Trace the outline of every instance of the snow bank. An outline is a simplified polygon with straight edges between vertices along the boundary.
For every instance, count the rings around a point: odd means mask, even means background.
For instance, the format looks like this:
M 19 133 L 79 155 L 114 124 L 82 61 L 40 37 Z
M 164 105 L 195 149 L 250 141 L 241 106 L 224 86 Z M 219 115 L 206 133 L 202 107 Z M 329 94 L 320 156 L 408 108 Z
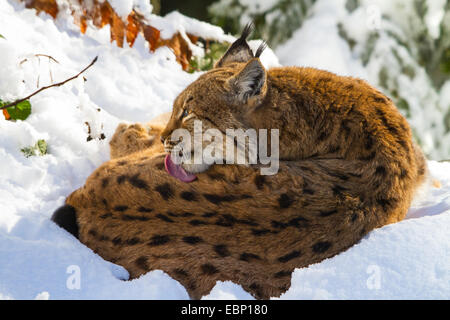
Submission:
M 139 36 L 134 47 L 121 49 L 110 44 L 108 27 L 101 30 L 88 29 L 87 35 L 81 36 L 76 26 L 67 18 L 56 21 L 43 14 L 39 16 L 14 0 L 0 1 L 0 32 L 6 39 L 0 39 L 0 99 L 12 100 L 36 90 L 38 78 L 40 86 L 64 79 L 77 73 L 98 54 L 100 60 L 85 74 L 86 82 L 81 78 L 62 87 L 49 89 L 32 98 L 33 113 L 26 121 L 11 122 L 0 119 L 0 243 L 0 299 L 188 299 L 187 293 L 180 284 L 161 271 L 151 272 L 134 281 L 124 281 L 129 275 L 123 268 L 105 261 L 48 219 L 69 193 L 82 185 L 87 177 L 95 168 L 108 159 L 108 142 L 120 121 L 145 122 L 160 113 L 169 111 L 173 100 L 182 89 L 200 75 L 183 72 L 170 50 L 165 47 L 149 54 L 145 41 Z M 449 260 L 450 164 L 430 162 L 432 174 L 441 180 L 443 188 L 424 190 L 410 211 L 406 221 L 373 231 L 359 243 L 344 253 L 309 268 L 295 270 L 292 288 L 281 298 L 292 299 L 315 298 L 450 298 Z M 229 281 L 217 284 L 207 299 L 251 299 L 250 295 Z M 49 146 L 49 155 L 25 158 L 20 149 L 34 144 L 38 139 L 45 139 Z M 276 56 L 268 49 L 262 56 L 263 62 L 267 67 L 279 64 Z M 360 75 L 358 70 L 343 66 L 338 72 Z M 52 62 L 36 53 L 53 56 L 59 63 Z M 327 60 L 326 56 L 318 55 L 316 60 L 310 57 L 310 62 Z M 190 32 L 198 27 L 187 22 L 186 31 Z M 88 141 L 88 122 L 93 140 Z M 101 139 L 102 132 L 107 139 Z

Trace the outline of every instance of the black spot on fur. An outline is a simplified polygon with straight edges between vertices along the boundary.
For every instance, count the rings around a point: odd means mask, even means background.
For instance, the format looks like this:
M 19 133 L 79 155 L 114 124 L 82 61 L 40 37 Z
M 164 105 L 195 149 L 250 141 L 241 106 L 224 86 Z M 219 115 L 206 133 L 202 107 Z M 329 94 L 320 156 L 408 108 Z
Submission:
M 182 240 L 186 243 L 193 245 L 199 243 L 203 241 L 202 238 L 195 236 L 185 236 L 187 237 L 183 237 Z
M 331 131 L 329 130 L 322 130 L 322 132 L 318 135 L 317 139 L 319 142 L 324 141 L 329 137 Z
M 393 200 L 391 199 L 381 198 L 383 199 L 376 199 L 376 202 L 382 207 L 384 212 L 388 211 L 393 204 Z
M 179 268 L 177 268 L 173 270 L 173 274 L 174 273 L 179 276 L 185 278 L 189 276 L 189 275 L 186 270 Z
M 319 87 L 324 85 L 324 83 L 331 82 L 332 80 L 331 78 L 327 77 L 323 77 L 319 79 L 316 84 L 316 87 Z
M 346 191 L 347 189 L 341 186 L 337 185 L 335 185 L 332 189 L 334 195 L 337 196 L 342 196 L 343 191 Z
M 205 225 L 209 224 L 208 223 L 204 221 L 195 219 L 188 222 L 190 223 L 190 224 L 194 226 Z
M 307 226 L 308 222 L 308 220 L 304 218 L 299 216 L 299 217 L 294 218 L 288 221 L 287 225 L 290 226 L 298 228 L 301 228 Z
M 398 136 L 399 134 L 399 130 L 395 127 L 392 125 L 388 125 L 386 124 L 387 129 L 388 129 L 393 136 Z
M 148 213 L 153 211 L 153 209 L 144 207 L 140 206 L 142 207 L 139 207 L 138 210 L 139 212 L 143 212 Z
M 347 138 L 349 137 L 351 132 L 350 123 L 351 121 L 346 119 L 341 122 L 341 129 L 344 133 L 345 137 Z
M 257 255 L 252 253 L 250 253 L 245 252 L 240 255 L 239 260 L 249 262 L 252 260 L 258 260 L 262 259 Z
M 272 227 L 280 229 L 283 229 L 289 226 L 288 225 L 287 223 L 284 223 L 280 221 L 272 220 L 271 223 Z
M 214 204 L 218 205 L 222 202 L 228 202 L 236 200 L 236 197 L 232 195 L 226 195 L 222 196 L 213 194 L 204 194 L 202 195 L 206 198 L 205 199 Z
M 282 278 L 290 276 L 292 272 L 288 271 L 280 271 L 274 274 L 275 279 L 276 278 Z
M 263 189 L 263 187 L 266 181 L 266 177 L 262 175 L 257 175 L 256 177 L 255 175 L 254 182 L 256 186 L 259 190 Z
M 257 299 L 263 299 L 263 295 L 261 286 L 260 285 L 256 283 L 252 283 L 249 287 L 250 289 L 254 291 L 254 294 Z
M 193 290 L 192 291 L 197 289 L 197 285 L 195 281 L 193 280 L 189 281 L 189 282 L 187 286 L 189 290 Z
M 224 214 L 214 223 L 217 225 L 225 227 L 231 227 L 237 222 L 236 218 L 229 214 Z
M 270 233 L 270 230 L 266 229 L 253 229 L 251 230 L 253 235 L 258 236 L 262 236 L 268 233 Z
M 161 214 L 157 214 L 156 217 L 166 222 L 173 223 L 174 221 L 170 218 L 165 215 Z
M 221 257 L 225 257 L 230 256 L 230 253 L 226 245 L 220 244 L 214 246 L 214 251 Z
M 108 203 L 106 199 L 105 200 L 103 197 L 102 202 L 106 207 Z
M 385 113 L 382 109 L 377 107 L 376 110 L 375 108 L 376 113 L 380 118 L 384 118 L 384 120 L 382 119 L 383 123 L 386 119 L 385 118 Z
M 167 183 L 165 183 L 161 185 L 158 185 L 155 189 L 162 197 L 164 200 L 168 200 L 169 198 L 173 197 L 174 194 L 172 189 L 170 185 Z
M 354 213 L 353 215 L 352 213 L 351 220 L 352 223 L 355 222 L 358 217 L 358 215 Z
M 207 263 L 201 266 L 201 271 L 202 269 L 203 274 L 207 275 L 211 275 L 215 274 L 219 272 L 217 268 L 211 264 Z
M 151 238 L 149 243 L 146 243 L 150 246 L 157 246 L 165 244 L 169 242 L 170 241 L 170 237 L 167 235 L 156 235 Z
M 97 231 L 93 229 L 90 229 L 88 232 L 88 234 L 93 236 L 96 237 L 97 235 Z
M 126 179 L 127 177 L 125 175 L 121 175 L 117 177 L 117 183 L 119 184 L 123 183 Z
M 146 270 L 150 269 L 149 268 L 149 266 L 147 262 L 147 257 L 143 256 L 142 256 L 135 260 L 135 265 L 141 269 Z
M 316 242 L 318 243 L 314 244 L 312 248 L 315 253 L 323 253 L 327 251 L 331 246 L 331 243 L 329 242 Z
M 177 213 L 169 212 L 168 210 L 167 215 L 174 217 L 190 217 L 194 216 L 194 214 L 190 212 Z
M 207 218 L 212 217 L 217 215 L 217 212 L 205 212 L 207 213 L 203 213 L 202 217 L 203 217 Z
M 378 96 L 373 96 L 373 100 L 378 103 L 387 103 L 387 101 L 384 97 Z
M 311 189 L 307 188 L 303 188 L 303 193 L 306 194 L 312 195 L 315 194 L 315 191 Z
M 115 237 L 114 239 L 113 237 L 112 243 L 115 245 L 120 245 L 122 243 L 122 239 L 119 237 Z
M 300 256 L 301 254 L 301 252 L 297 250 L 296 250 L 278 258 L 278 261 L 284 263 L 289 261 Z
M 129 162 L 125 161 L 121 160 L 123 161 L 119 161 L 116 163 L 120 166 L 121 166 L 125 165 Z
M 115 211 L 122 212 L 126 211 L 128 208 L 128 206 L 120 205 L 119 206 L 115 206 L 114 209 Z
M 194 216 L 194 214 L 190 212 L 183 212 L 185 213 L 181 213 L 180 216 L 185 217 L 190 217 Z
M 113 216 L 112 215 L 111 213 L 106 213 L 100 216 L 101 219 L 105 219 Z
M 402 179 L 406 178 L 408 176 L 408 172 L 405 168 L 401 168 L 399 177 Z
M 149 219 L 148 217 L 140 216 L 125 214 L 121 216 L 121 217 L 123 221 L 148 221 Z
M 284 193 L 278 198 L 279 207 L 284 209 L 290 207 L 294 201 L 288 194 Z
M 338 212 L 335 208 L 334 210 L 326 211 L 324 211 L 320 212 L 320 216 L 325 217 L 335 214 Z
M 139 238 L 135 237 L 134 237 L 130 239 L 128 239 L 124 242 L 128 245 L 135 245 L 141 242 Z
M 375 171 L 375 174 L 385 176 L 387 173 L 386 168 L 383 166 L 378 166 Z
M 196 195 L 194 193 L 187 191 L 185 191 L 180 194 L 181 198 L 187 201 L 196 201 L 197 199 Z
M 327 169 L 327 171 L 329 175 L 344 181 L 346 181 L 350 178 L 347 175 L 342 173 L 329 171 Z
M 148 184 L 143 180 L 139 178 L 139 173 L 132 176 L 128 179 L 129 183 L 133 186 L 140 189 L 148 189 Z
M 109 178 L 103 178 L 102 181 L 102 188 L 104 188 L 108 185 L 109 181 Z
M 348 90 L 352 90 L 354 87 L 354 85 L 353 84 L 349 84 L 345 86 L 344 89 Z
M 67 231 L 77 238 L 79 237 L 79 230 L 77 222 L 76 212 L 75 208 L 71 206 L 66 204 L 55 211 L 51 218 L 51 220 L 59 226 Z
M 375 142 L 373 137 L 368 133 L 367 133 L 364 139 L 364 146 L 366 150 L 371 150 L 374 145 Z
M 251 226 L 257 226 L 260 225 L 251 219 L 237 219 L 237 222 L 243 224 Z

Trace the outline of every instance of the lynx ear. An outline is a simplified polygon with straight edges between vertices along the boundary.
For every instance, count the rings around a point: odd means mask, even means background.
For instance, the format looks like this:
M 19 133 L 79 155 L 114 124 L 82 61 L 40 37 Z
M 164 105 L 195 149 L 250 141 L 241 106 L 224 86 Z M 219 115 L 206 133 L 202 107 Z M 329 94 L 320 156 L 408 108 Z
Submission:
M 239 39 L 238 39 L 232 44 L 221 58 L 215 65 L 214 68 L 224 67 L 227 64 L 235 62 L 246 62 L 253 58 L 253 53 L 246 41 L 246 39 L 250 34 L 253 30 L 253 24 L 249 22 L 244 29 Z
M 253 58 L 247 63 L 239 73 L 228 79 L 228 83 L 232 97 L 235 102 L 246 104 L 255 104 L 262 101 L 267 91 L 267 78 L 266 71 L 258 58 Z

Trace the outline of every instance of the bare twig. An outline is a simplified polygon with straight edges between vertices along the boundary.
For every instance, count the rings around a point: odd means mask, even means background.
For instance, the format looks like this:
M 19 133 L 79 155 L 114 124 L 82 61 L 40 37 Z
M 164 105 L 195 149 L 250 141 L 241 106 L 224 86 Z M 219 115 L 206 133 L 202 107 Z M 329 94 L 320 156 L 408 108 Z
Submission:
M 31 98 L 32 97 L 37 94 L 44 90 L 48 89 L 52 87 L 57 87 L 61 86 L 70 81 L 75 79 L 80 75 L 86 71 L 88 69 L 97 61 L 98 57 L 98 56 L 93 59 L 91 63 L 76 75 L 61 82 L 47 86 L 43 87 L 24 98 L 17 100 L 13 102 L 0 107 L 0 110 L 8 108 L 16 105 Z
M 48 59 L 53 61 L 59 64 L 59 63 L 56 59 L 49 55 L 43 54 L 35 54 L 36 57 L 44 57 L 48 58 Z

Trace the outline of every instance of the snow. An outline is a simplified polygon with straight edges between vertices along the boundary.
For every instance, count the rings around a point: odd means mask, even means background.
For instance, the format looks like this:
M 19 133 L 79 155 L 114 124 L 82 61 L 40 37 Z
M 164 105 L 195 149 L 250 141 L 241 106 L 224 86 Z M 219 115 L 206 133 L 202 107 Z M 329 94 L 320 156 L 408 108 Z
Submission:
M 125 20 L 128 15 L 129 15 L 133 8 L 134 1 L 132 0 L 110 0 L 109 2 L 116 13 Z
M 169 111 L 173 100 L 182 89 L 201 74 L 183 72 L 169 48 L 161 48 L 150 54 L 144 40 L 139 36 L 133 48 L 118 48 L 109 43 L 109 29 L 95 30 L 89 27 L 86 35 L 82 35 L 69 17 L 63 16 L 56 21 L 44 14 L 39 15 L 13 0 L 0 1 L 0 32 L 6 39 L 0 39 L 0 98 L 5 101 L 21 97 L 36 90 L 38 78 L 40 87 L 51 83 L 50 74 L 54 81 L 60 81 L 77 73 L 98 55 L 100 60 L 83 76 L 63 86 L 44 91 L 31 99 L 33 112 L 26 121 L 13 122 L 0 119 L 0 245 L 0 299 L 189 299 L 186 290 L 162 271 L 154 271 L 128 282 L 128 272 L 121 267 L 106 261 L 49 220 L 55 209 L 62 205 L 66 196 L 82 185 L 89 174 L 109 157 L 108 142 L 119 122 L 145 122 L 163 112 Z M 402 299 L 413 298 L 430 299 L 450 297 L 450 164 L 429 161 L 431 175 L 441 182 L 442 188 L 424 187 L 417 196 L 405 220 L 373 231 L 360 242 L 345 252 L 310 267 L 296 270 L 292 278 L 292 286 L 281 299 L 362 299 L 375 298 Z M 305 30 L 296 32 L 289 48 L 277 50 L 283 64 L 313 65 L 344 74 L 364 77 L 365 70 L 353 60 L 351 52 L 336 36 L 337 29 L 326 19 L 332 19 L 333 8 L 320 4 L 314 9 L 324 13 L 304 24 Z M 216 28 L 176 14 L 162 18 L 159 22 L 190 33 L 195 32 L 229 38 Z M 229 282 L 219 282 L 205 299 L 252 299 L 240 286 Z M 34 144 L 39 139 L 46 139 L 49 147 L 49 155 L 25 158 L 20 149 Z M 278 58 L 268 48 L 261 57 L 266 67 L 279 65 Z M 308 35 L 319 24 L 325 29 L 324 33 Z M 52 62 L 34 54 L 48 54 L 60 63 Z M 326 41 L 329 52 L 319 51 L 318 47 Z M 94 139 L 88 142 L 87 121 Z M 251 41 L 251 47 L 256 49 L 260 41 Z M 102 132 L 107 139 L 100 139 Z
M 290 40 L 277 48 L 276 53 L 283 65 L 293 65 L 314 67 L 327 70 L 342 75 L 351 75 L 365 79 L 369 78 L 359 62 L 355 61 L 348 46 L 344 40 L 338 36 L 337 22 L 344 13 L 344 8 L 341 1 L 320 1 L 313 9 L 314 11 L 310 19 L 306 20 L 300 29 L 295 32 Z M 321 33 L 316 31 L 321 29 Z

